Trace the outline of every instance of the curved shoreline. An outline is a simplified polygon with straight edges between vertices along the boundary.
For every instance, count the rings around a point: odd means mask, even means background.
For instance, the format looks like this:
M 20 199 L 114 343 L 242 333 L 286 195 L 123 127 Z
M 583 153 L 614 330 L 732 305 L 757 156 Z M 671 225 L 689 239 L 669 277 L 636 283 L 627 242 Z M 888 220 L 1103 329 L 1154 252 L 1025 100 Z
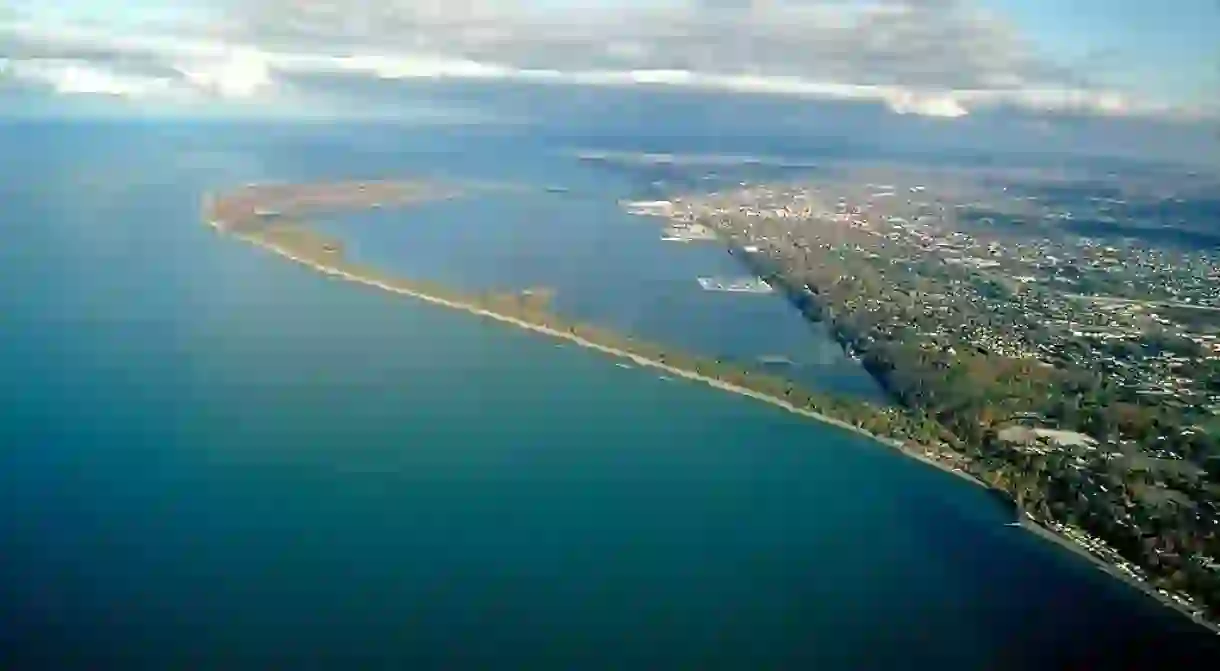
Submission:
M 445 298 L 405 286 L 399 286 L 311 258 L 257 234 L 228 230 L 225 222 L 209 218 L 207 223 L 219 232 L 229 234 L 254 246 L 271 252 L 325 275 L 507 324 L 522 329 L 568 342 L 674 376 L 703 384 L 715 389 L 754 399 L 795 414 L 863 436 L 892 449 L 904 456 L 987 490 L 995 488 L 970 474 L 907 448 L 898 440 L 874 434 L 865 429 L 829 415 L 796 405 L 784 399 L 657 360 L 617 347 L 602 344 L 576 334 L 502 313 L 461 299 Z M 1116 578 L 1213 633 L 1220 634 L 1220 625 L 1195 617 L 1187 608 L 1161 595 L 1152 584 L 1131 579 L 1117 571 L 1111 563 L 1091 553 L 1087 548 L 1021 514 L 1017 521 L 1026 532 L 1058 544 L 1089 561 Z
M 1118 570 L 1114 565 L 1095 555 L 1086 547 L 1066 536 L 1034 520 L 1022 516 L 1018 521 L 1021 529 L 1045 541 L 1056 545 L 1092 563 L 1111 577 L 1154 599 L 1155 601 L 1185 617 L 1192 622 L 1220 636 L 1220 624 L 1196 617 L 1188 608 L 1157 591 L 1156 587 L 1150 583 L 1141 581 Z
M 494 320 L 526 330 L 559 339 L 618 358 L 626 359 L 639 366 L 659 370 L 671 375 L 698 382 L 716 389 L 752 398 L 803 416 L 850 431 L 908 453 L 898 441 L 873 434 L 848 422 L 811 410 L 797 406 L 787 401 L 744 387 L 674 366 L 621 349 L 601 344 L 572 333 L 521 319 L 469 303 L 435 296 L 420 291 L 394 285 L 304 257 L 283 246 L 252 235 L 233 233 L 235 237 L 329 276 L 405 296 L 451 309 Z M 948 468 L 927 459 L 920 460 L 950 472 Z

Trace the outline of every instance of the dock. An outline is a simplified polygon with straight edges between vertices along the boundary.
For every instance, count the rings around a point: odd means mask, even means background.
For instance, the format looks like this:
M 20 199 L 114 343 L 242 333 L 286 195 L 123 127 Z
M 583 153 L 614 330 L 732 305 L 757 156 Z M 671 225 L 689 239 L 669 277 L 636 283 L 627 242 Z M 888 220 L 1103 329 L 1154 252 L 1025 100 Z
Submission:
M 694 241 L 713 241 L 717 240 L 716 234 L 708 227 L 698 224 L 673 223 L 663 231 L 661 239 L 667 241 L 689 242 Z
M 698 277 L 698 281 L 702 288 L 708 291 L 766 294 L 774 291 L 773 287 L 765 281 L 756 277 L 736 278 Z
M 640 216 L 665 217 L 670 217 L 674 211 L 674 204 L 669 201 L 619 201 L 620 206 L 630 214 Z

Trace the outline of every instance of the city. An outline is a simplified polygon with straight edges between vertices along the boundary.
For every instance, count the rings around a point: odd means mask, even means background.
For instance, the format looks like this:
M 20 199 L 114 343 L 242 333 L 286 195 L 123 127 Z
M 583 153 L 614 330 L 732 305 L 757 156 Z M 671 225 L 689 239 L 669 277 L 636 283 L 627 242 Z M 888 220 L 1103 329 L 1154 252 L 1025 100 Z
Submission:
M 956 468 L 1008 493 L 1031 519 L 1197 619 L 1220 611 L 1220 486 L 1220 445 L 1215 434 L 1220 427 L 1220 257 L 1214 249 L 1142 242 L 1133 235 L 1079 235 L 1061 222 L 1087 216 L 1058 204 L 1051 208 L 1006 186 L 992 191 L 954 178 L 950 189 L 931 178 L 888 174 L 885 183 L 852 178 L 779 185 L 741 184 L 730 190 L 639 205 L 635 211 L 717 231 L 733 252 L 770 285 L 781 287 L 810 320 L 829 322 L 837 339 L 925 430 L 892 432 L 925 457 Z M 995 222 L 1016 200 L 1027 222 L 1014 231 Z

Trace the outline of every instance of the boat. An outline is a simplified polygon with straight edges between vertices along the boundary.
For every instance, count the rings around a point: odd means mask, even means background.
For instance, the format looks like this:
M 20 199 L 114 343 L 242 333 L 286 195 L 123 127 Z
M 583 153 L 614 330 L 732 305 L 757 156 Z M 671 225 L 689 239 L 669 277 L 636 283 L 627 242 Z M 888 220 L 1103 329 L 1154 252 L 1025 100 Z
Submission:
M 631 368 L 633 367 L 628 364 L 619 362 L 615 365 L 621 368 Z

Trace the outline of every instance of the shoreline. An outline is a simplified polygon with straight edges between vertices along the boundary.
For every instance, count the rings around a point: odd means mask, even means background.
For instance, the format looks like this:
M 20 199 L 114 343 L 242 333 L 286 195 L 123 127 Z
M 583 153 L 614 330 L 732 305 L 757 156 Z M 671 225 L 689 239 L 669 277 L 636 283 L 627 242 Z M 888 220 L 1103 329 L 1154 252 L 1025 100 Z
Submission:
M 744 387 L 680 368 L 618 348 L 601 344 L 571 333 L 504 314 L 466 302 L 435 296 L 421 291 L 396 286 L 306 258 L 281 245 L 244 233 L 230 233 L 236 237 L 257 247 L 269 251 L 328 276 L 359 284 L 497 321 L 536 333 L 559 339 L 618 358 L 627 359 L 641 367 L 654 369 L 724 391 L 761 401 L 799 415 L 841 428 L 885 444 L 904 454 L 911 454 L 895 440 L 876 435 L 847 422 L 815 411 L 799 407 L 787 401 Z M 920 455 L 918 459 L 948 472 L 954 472 L 950 468 Z M 981 486 L 987 486 L 966 476 Z
M 1163 606 L 1167 607 L 1194 623 L 1220 636 L 1220 625 L 1205 618 L 1196 617 L 1187 607 L 1161 594 L 1151 583 L 1139 580 L 1120 571 L 1111 563 L 1089 551 L 1085 546 L 1051 529 L 1023 514 L 1017 521 L 1021 529 L 1047 542 L 1052 543 L 1086 560 L 1112 577 L 1118 579 L 1146 596 L 1151 597 Z
M 672 365 L 616 347 L 601 344 L 573 333 L 498 312 L 460 299 L 444 298 L 405 286 L 399 286 L 310 258 L 285 246 L 253 234 L 227 229 L 225 222 L 208 218 L 208 224 L 222 234 L 229 234 L 245 242 L 328 276 L 459 311 L 567 342 L 673 376 L 702 384 L 711 388 L 760 401 L 803 417 L 845 430 L 877 442 L 901 455 L 989 491 L 996 488 L 966 472 L 906 447 L 900 440 L 877 435 L 843 420 L 796 405 L 784 399 Z M 1220 634 L 1220 625 L 1194 616 L 1182 605 L 1162 595 L 1149 583 L 1138 581 L 1120 572 L 1110 563 L 1092 553 L 1083 545 L 1044 526 L 1022 513 L 1015 520 L 1021 528 L 1084 558 L 1103 570 L 1213 633 Z
M 1094 554 L 1088 547 L 1066 535 L 1046 526 L 1018 509 L 1016 525 L 1046 541 L 1053 543 L 1085 559 L 1111 576 L 1119 579 L 1123 582 L 1213 633 L 1220 635 L 1220 624 L 1205 617 L 1196 617 L 1188 607 L 1160 593 L 1154 585 L 1120 571 L 1116 565 L 1104 558 Z M 898 448 L 902 454 L 991 491 L 1001 491 L 971 474 L 914 451 Z M 718 236 L 732 254 L 738 248 L 730 237 Z M 749 262 L 750 256 L 745 254 L 737 257 L 746 260 L 745 266 L 756 273 L 760 270 Z M 874 375 L 874 379 L 881 385 L 882 380 Z
M 494 311 L 468 302 L 435 296 L 422 291 L 394 285 L 355 273 L 305 257 L 284 246 L 250 234 L 225 229 L 223 222 L 210 220 L 208 224 L 223 234 L 229 234 L 258 248 L 266 250 L 327 276 L 401 295 L 484 318 L 488 318 L 525 330 L 562 340 L 621 359 L 626 359 L 639 366 L 653 369 L 723 391 L 757 400 L 801 416 L 848 431 L 877 442 L 905 456 L 982 488 L 991 489 L 990 485 L 965 472 L 907 448 L 898 440 L 875 434 L 853 424 L 826 414 L 795 405 L 783 399 L 656 360 L 623 349 L 601 344 L 575 334 Z

